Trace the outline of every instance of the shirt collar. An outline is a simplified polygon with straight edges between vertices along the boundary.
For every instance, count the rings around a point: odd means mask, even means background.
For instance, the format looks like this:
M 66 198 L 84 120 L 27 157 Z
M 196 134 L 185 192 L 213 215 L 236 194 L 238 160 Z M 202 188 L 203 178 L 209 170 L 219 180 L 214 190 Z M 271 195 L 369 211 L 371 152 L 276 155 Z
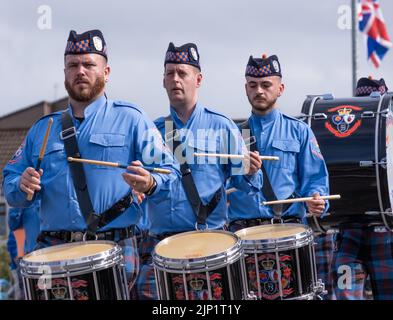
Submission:
M 104 94 L 102 95 L 90 104 L 84 109 L 84 117 L 86 120 L 90 116 L 98 111 L 102 106 L 106 104 L 107 100 L 106 96 Z M 68 107 L 69 108 L 73 117 L 74 117 L 70 103 Z
M 189 119 L 188 119 L 186 124 L 183 124 L 183 123 L 178 116 L 176 111 L 175 110 L 171 105 L 170 109 L 170 112 L 173 119 L 177 128 L 189 127 L 191 123 L 196 116 L 202 112 L 203 108 L 199 103 L 197 103 Z
M 275 108 L 267 114 L 262 116 L 263 115 L 257 115 L 254 113 L 253 112 L 251 118 L 260 123 L 266 124 L 274 121 L 278 118 L 279 114 L 279 110 Z

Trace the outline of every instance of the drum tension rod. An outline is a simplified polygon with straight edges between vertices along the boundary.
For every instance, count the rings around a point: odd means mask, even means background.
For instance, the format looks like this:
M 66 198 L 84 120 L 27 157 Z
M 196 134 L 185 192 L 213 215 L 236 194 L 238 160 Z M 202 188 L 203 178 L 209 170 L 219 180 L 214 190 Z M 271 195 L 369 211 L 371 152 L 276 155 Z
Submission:
M 375 165 L 377 165 L 386 166 L 387 164 L 386 160 L 382 159 L 383 160 L 379 162 L 369 161 L 360 161 L 359 163 L 360 167 L 371 167 Z

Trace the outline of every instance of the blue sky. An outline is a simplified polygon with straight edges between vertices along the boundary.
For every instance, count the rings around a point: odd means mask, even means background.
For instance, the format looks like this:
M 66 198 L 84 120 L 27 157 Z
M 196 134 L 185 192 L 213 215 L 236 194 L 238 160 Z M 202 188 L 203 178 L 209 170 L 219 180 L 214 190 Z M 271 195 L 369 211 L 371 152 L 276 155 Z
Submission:
M 0 116 L 4 115 L 43 100 L 51 101 L 66 95 L 63 84 L 63 54 L 68 34 L 71 29 L 81 32 L 95 28 L 102 29 L 109 48 L 109 60 L 112 72 L 107 92 L 110 98 L 131 101 L 141 106 L 153 118 L 168 113 L 168 99 L 162 86 L 163 60 L 169 42 L 173 41 L 177 46 L 191 41 L 198 45 L 204 79 L 200 94 L 200 102 L 231 117 L 246 117 L 250 111 L 244 88 L 244 71 L 249 55 L 277 54 L 281 62 L 286 90 L 279 104 L 282 110 L 291 115 L 298 115 L 306 94 L 332 93 L 338 97 L 351 96 L 351 59 L 350 30 L 339 28 L 338 21 L 344 16 L 338 12 L 350 4 L 350 0 L 295 0 L 241 0 L 233 1 L 215 0 L 183 1 L 179 0 L 163 1 L 158 0 L 130 1 L 113 0 L 109 2 L 89 0 L 54 1 L 18 0 L 8 2 L 2 1 L 0 13 L 0 72 L 1 76 L 0 95 L 2 99 Z M 379 69 L 375 69 L 366 59 L 363 37 L 359 34 L 359 76 L 384 77 L 389 88 L 393 90 L 393 48 L 388 52 Z M 42 4 L 48 5 L 52 13 L 52 29 L 41 30 L 37 23 L 42 15 L 37 11 Z M 393 1 L 380 0 L 390 36 L 393 39 Z

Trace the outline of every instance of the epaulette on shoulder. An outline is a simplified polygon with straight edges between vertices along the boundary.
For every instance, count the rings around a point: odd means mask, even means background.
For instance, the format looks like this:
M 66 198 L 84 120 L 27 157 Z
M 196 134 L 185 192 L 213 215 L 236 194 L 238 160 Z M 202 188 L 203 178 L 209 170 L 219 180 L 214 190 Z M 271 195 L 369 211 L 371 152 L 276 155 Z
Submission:
M 132 103 L 127 102 L 119 100 L 115 100 L 114 102 L 113 100 L 113 106 L 116 107 L 128 107 L 136 110 L 140 113 L 142 114 L 143 112 L 139 107 Z
M 306 126 L 308 126 L 307 123 L 306 123 L 303 121 L 297 118 L 284 114 L 282 114 L 283 116 L 284 117 L 288 119 L 293 120 L 302 124 Z
M 154 120 L 154 123 L 158 130 L 160 130 L 164 128 L 165 128 L 165 121 L 166 117 L 162 117 L 164 116 L 160 117 Z
M 64 110 L 63 111 L 59 111 L 48 114 L 43 116 L 38 119 L 35 123 L 36 124 L 42 120 L 47 118 L 54 117 L 52 118 L 57 117 L 61 117 L 62 114 Z
M 233 121 L 231 119 L 223 114 L 220 113 L 216 111 L 211 110 L 205 107 L 205 110 L 209 113 L 217 115 L 222 117 L 228 120 L 229 120 Z

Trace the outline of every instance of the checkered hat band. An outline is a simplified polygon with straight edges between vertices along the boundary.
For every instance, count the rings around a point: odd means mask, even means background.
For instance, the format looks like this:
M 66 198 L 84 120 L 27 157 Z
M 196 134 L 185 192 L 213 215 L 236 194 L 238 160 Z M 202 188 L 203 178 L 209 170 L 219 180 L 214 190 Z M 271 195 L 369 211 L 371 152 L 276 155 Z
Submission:
M 69 53 L 81 53 L 90 52 L 92 51 L 90 47 L 90 40 L 88 39 L 84 39 L 86 40 L 77 41 L 79 42 L 68 41 L 66 48 L 66 52 Z
M 257 77 L 260 77 L 272 75 L 273 73 L 271 70 L 271 69 L 270 65 L 267 65 L 257 68 L 253 66 L 247 66 L 246 71 L 246 75 Z
M 381 86 L 378 88 L 371 86 L 364 86 L 356 89 L 356 94 L 357 96 L 362 95 L 369 95 L 373 92 L 378 92 L 378 91 L 382 94 L 383 94 L 387 91 L 386 90 L 384 86 Z
M 165 60 L 167 62 L 190 62 L 188 52 L 182 52 L 167 52 Z

